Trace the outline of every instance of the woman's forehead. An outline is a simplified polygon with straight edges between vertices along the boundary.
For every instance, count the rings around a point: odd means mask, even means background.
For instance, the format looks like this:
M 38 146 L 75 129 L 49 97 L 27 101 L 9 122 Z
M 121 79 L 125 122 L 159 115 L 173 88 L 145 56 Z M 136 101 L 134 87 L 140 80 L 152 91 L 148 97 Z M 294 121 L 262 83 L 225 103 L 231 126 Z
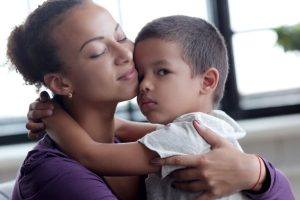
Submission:
M 108 11 L 102 7 L 96 4 L 92 3 L 87 3 L 76 7 L 69 12 L 58 26 L 54 28 L 53 33 L 55 38 L 60 41 L 68 42 L 73 43 L 82 42 L 94 37 L 104 36 L 110 36 L 114 34 L 115 28 L 117 24 L 116 22 Z
M 72 9 L 70 11 L 65 17 L 65 20 L 70 21 L 74 23 L 73 25 L 81 25 L 82 23 L 87 24 L 92 23 L 96 17 L 96 19 L 102 18 L 109 23 L 114 22 L 115 24 L 115 21 L 110 13 L 103 7 L 97 4 L 90 2 L 89 3 L 85 3 L 75 7 Z

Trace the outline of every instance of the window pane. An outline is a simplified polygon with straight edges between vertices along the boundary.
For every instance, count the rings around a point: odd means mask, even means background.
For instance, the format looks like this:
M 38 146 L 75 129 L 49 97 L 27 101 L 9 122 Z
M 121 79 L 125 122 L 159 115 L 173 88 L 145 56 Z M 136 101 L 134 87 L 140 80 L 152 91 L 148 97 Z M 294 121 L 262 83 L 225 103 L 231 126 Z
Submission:
M 276 100 L 275 98 L 266 100 L 266 106 L 273 102 L 277 101 L 276 105 L 291 104 L 295 104 L 300 102 L 300 83 L 299 79 L 300 69 L 300 52 L 285 52 L 281 47 L 276 44 L 277 36 L 272 29 L 284 25 L 293 25 L 300 22 L 300 14 L 299 9 L 300 5 L 300 1 L 296 0 L 280 0 L 276 1 L 270 0 L 246 0 L 242 1 L 236 0 L 229 0 L 230 17 L 232 27 L 234 34 L 232 39 L 234 58 L 238 89 L 242 97 L 249 95 L 254 95 L 270 93 L 274 96 L 275 92 L 282 95 Z M 287 91 L 292 91 L 294 97 L 287 101 L 286 96 L 283 98 L 282 94 L 287 94 Z
M 130 39 L 134 40 L 139 30 L 148 22 L 154 19 L 159 17 L 178 14 L 191 16 L 200 17 L 207 19 L 208 14 L 207 16 L 206 0 L 176 0 L 178 1 L 170 0 L 150 0 L 152 1 L 146 0 L 120 0 L 121 6 L 120 4 L 121 10 L 121 20 L 123 27 L 127 34 Z
M 299 10 L 300 6 L 300 1 L 298 0 L 244 0 L 229 0 L 229 8 L 231 24 L 233 31 L 242 31 L 254 29 L 260 29 L 271 28 L 283 25 L 290 25 L 294 24 L 299 23 L 300 19 L 300 14 Z
M 285 53 L 282 48 L 276 45 L 276 34 L 272 31 L 258 31 L 256 32 L 252 32 L 242 33 L 234 35 L 233 40 L 234 54 L 237 78 L 239 92 L 243 95 L 265 92 L 280 90 L 299 88 L 300 86 L 299 76 L 300 72 L 300 59 L 299 54 L 292 52 Z
M 29 10 L 29 5 L 27 1 L 23 0 L 22 1 L 16 0 L 12 0 L 8 1 L 0 1 L 0 33 L 0 46 L 0 86 L 1 95 L 0 102 L 0 119 L 10 117 L 23 116 L 27 113 L 29 102 L 33 101 L 35 97 L 35 91 L 34 87 L 30 86 L 25 86 L 22 77 L 12 70 L 8 69 L 6 53 L 6 49 L 7 39 L 14 26 L 21 23 L 25 18 L 28 14 Z

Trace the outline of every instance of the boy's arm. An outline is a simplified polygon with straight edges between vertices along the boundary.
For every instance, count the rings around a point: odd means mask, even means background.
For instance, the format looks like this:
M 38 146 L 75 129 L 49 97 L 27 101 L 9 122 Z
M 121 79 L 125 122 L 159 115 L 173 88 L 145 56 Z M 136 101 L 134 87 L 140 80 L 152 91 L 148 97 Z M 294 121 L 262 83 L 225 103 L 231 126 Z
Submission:
M 52 116 L 43 120 L 46 125 L 46 128 L 50 136 L 58 145 L 63 151 L 88 168 L 100 175 L 139 175 L 159 171 L 160 167 L 151 165 L 149 161 L 158 156 L 155 152 L 151 151 L 141 144 L 136 142 L 132 143 L 116 144 L 112 144 L 98 143 L 92 140 L 85 130 L 78 125 L 65 111 L 58 107 L 56 107 Z
M 153 124 L 144 122 L 136 122 L 125 120 L 126 119 L 115 118 L 115 124 L 116 130 L 115 128 L 115 133 L 118 138 L 119 139 L 124 142 L 134 142 L 141 138 L 147 134 L 151 132 L 156 130 L 161 125 L 157 124 Z

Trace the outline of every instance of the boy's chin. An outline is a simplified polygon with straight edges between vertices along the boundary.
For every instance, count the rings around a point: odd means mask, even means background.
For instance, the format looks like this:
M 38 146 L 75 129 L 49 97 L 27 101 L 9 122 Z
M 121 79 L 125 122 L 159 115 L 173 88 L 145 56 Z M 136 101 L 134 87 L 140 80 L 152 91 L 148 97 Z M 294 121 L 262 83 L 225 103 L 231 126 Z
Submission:
M 172 122 L 172 120 L 168 119 L 157 118 L 151 117 L 153 118 L 149 117 L 146 117 L 149 122 L 155 124 L 164 124 L 164 125 L 168 124 Z

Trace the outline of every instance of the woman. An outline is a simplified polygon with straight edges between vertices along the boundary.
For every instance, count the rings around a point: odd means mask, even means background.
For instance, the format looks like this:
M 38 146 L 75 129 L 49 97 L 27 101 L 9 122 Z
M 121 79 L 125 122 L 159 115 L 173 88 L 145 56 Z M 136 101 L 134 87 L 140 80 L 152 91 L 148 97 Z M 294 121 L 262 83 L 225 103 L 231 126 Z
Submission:
M 120 27 L 106 10 L 90 1 L 78 0 L 58 0 L 46 2 L 31 14 L 24 24 L 16 28 L 10 36 L 8 46 L 8 56 L 17 69 L 28 83 L 39 85 L 44 84 L 54 93 L 59 96 L 61 103 L 66 110 L 90 135 L 96 141 L 110 143 L 115 141 L 115 125 L 114 114 L 118 102 L 128 100 L 135 96 L 137 84 L 137 75 L 132 58 L 133 44 L 128 40 Z M 42 139 L 34 150 L 29 153 L 20 171 L 13 194 L 13 199 L 29 198 L 34 199 L 107 199 L 141 199 L 138 194 L 140 183 L 139 177 L 100 177 L 86 169 L 60 151 L 52 140 L 47 136 Z M 234 161 L 227 159 L 227 167 L 233 163 L 246 162 L 243 166 L 230 166 L 238 168 L 232 173 L 225 174 L 221 181 L 215 182 L 221 178 L 214 179 L 204 175 L 204 181 L 201 181 L 202 173 L 196 168 L 192 168 L 185 172 L 201 179 L 189 184 L 190 189 L 199 190 L 207 190 L 207 196 L 202 198 L 222 196 L 242 189 L 251 189 L 253 177 L 246 174 L 245 169 L 258 175 L 257 160 L 252 156 L 245 154 L 238 154 L 221 139 L 214 143 L 217 147 L 207 159 L 215 155 L 220 159 L 220 150 L 233 153 L 239 157 Z M 259 188 L 263 193 L 253 197 L 259 199 L 271 194 L 282 195 L 279 191 L 270 191 L 271 186 L 270 182 L 289 188 L 287 181 L 283 181 L 279 183 L 275 181 L 273 173 L 285 180 L 276 170 L 271 171 L 267 164 L 271 177 L 265 179 L 266 190 L 263 185 Z M 202 163 L 201 159 L 195 166 L 199 167 L 206 162 L 206 167 L 212 167 L 210 171 L 217 169 L 209 165 L 206 158 Z M 238 180 L 232 185 L 230 178 L 236 177 L 238 172 L 245 179 Z M 221 188 L 216 186 L 225 180 L 231 183 Z M 210 136 L 205 138 L 213 141 L 219 138 Z M 196 157 L 192 157 L 189 161 L 199 159 Z M 181 158 L 174 162 L 182 162 Z M 210 184 L 203 184 L 206 180 Z M 192 166 L 186 163 L 183 165 Z

